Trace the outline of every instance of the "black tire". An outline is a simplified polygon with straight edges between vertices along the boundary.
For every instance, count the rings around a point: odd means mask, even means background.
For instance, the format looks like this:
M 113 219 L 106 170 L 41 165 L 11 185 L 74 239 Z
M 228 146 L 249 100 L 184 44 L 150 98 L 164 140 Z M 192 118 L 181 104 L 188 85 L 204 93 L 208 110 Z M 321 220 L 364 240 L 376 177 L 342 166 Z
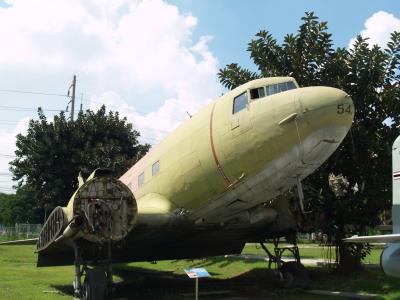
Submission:
M 304 266 L 300 263 L 293 261 L 291 262 L 285 262 L 279 270 L 280 274 L 280 282 L 282 287 L 289 288 L 303 288 L 309 285 L 310 280 L 308 272 Z
M 96 267 L 92 269 L 87 268 L 85 271 L 86 275 L 83 283 L 82 296 L 82 300 L 106 300 L 108 296 L 107 285 L 107 279 L 105 271 L 101 267 Z

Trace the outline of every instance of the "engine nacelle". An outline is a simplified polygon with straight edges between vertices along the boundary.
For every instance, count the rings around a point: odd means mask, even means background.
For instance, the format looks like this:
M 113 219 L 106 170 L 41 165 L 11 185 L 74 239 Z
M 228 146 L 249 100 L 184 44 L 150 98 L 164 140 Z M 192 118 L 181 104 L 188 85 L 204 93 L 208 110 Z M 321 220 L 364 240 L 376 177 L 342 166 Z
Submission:
M 133 194 L 127 186 L 117 179 L 113 178 L 107 170 L 99 170 L 94 171 L 86 182 L 81 184 L 70 200 L 67 207 L 57 207 L 51 214 L 43 227 L 38 239 L 37 250 L 42 251 L 55 242 L 63 240 L 73 240 L 78 238 L 82 238 L 92 242 L 99 243 L 114 242 L 125 238 L 133 227 L 137 219 L 137 204 Z
M 135 198 L 129 188 L 119 180 L 106 176 L 99 176 L 87 181 L 77 192 L 73 200 L 73 215 L 75 220 L 79 220 L 80 226 L 76 226 L 79 230 L 79 235 L 89 241 L 101 243 L 111 241 L 118 241 L 122 239 L 127 235 L 134 225 L 137 217 L 137 206 Z
M 396 243 L 390 243 L 383 251 L 381 255 L 380 262 L 381 267 L 385 274 L 396 277 L 400 277 L 400 244 Z

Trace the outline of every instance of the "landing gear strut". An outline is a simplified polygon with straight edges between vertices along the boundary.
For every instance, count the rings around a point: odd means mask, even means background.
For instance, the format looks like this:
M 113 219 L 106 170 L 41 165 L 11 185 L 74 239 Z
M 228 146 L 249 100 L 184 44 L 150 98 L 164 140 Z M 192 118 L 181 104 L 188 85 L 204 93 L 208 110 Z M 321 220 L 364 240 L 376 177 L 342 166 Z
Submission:
M 112 273 L 111 250 L 111 243 L 107 243 L 107 255 L 106 259 L 90 262 L 90 268 L 89 266 L 89 262 L 82 259 L 82 251 L 85 247 L 74 241 L 73 247 L 74 247 L 75 260 L 74 264 L 75 266 L 75 276 L 73 284 L 74 288 L 74 295 L 75 299 L 88 300 L 105 300 L 110 298 L 112 290 Z M 82 283 L 82 277 L 84 277 L 83 284 Z
M 282 287 L 290 288 L 295 287 L 304 287 L 308 285 L 309 281 L 309 277 L 308 273 L 302 263 L 301 265 L 299 250 L 295 239 L 294 238 L 293 246 L 279 247 L 279 238 L 273 239 L 274 249 L 274 254 L 271 253 L 265 245 L 264 243 L 260 243 L 261 247 L 267 254 L 269 258 L 268 264 L 268 268 L 271 269 L 273 263 L 276 269 L 277 276 Z M 290 252 L 295 260 L 286 262 L 282 260 L 282 256 L 285 252 Z

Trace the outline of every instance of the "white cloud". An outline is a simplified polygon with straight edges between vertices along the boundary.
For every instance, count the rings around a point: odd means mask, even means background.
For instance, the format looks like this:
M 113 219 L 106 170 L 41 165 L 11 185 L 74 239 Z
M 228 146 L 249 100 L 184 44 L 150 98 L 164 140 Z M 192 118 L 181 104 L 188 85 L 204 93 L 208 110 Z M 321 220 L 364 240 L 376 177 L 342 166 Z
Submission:
M 16 139 L 16 135 L 20 133 L 25 133 L 28 127 L 29 118 L 24 118 L 19 121 L 14 130 L 10 131 L 0 129 L 0 141 L 2 142 L 1 146 L 0 165 L 0 192 L 11 193 L 10 187 L 11 188 L 13 184 L 11 179 L 11 175 L 9 171 L 9 161 L 14 159 L 11 157 L 6 156 L 8 155 L 13 156 L 16 149 L 15 143 Z
M 393 14 L 388 13 L 384 11 L 375 12 L 371 17 L 367 19 L 364 25 L 366 27 L 359 34 L 364 38 L 368 37 L 369 39 L 368 41 L 371 46 L 376 44 L 380 46 L 385 48 L 387 43 L 390 39 L 390 34 L 394 31 L 400 31 L 400 19 L 396 18 Z M 356 38 L 352 38 L 349 43 L 349 48 L 351 48 Z
M 79 90 L 91 99 L 90 108 L 97 108 L 100 103 L 105 103 L 133 122 L 141 132 L 145 142 L 156 143 L 169 131 L 176 127 L 180 121 L 188 117 L 186 112 L 193 114 L 218 95 L 220 89 L 216 76 L 218 68 L 218 61 L 208 47 L 212 37 L 204 36 L 194 42 L 193 32 L 197 25 L 198 20 L 190 14 L 184 15 L 176 7 L 161 0 L 145 0 L 141 1 L 119 0 L 115 1 L 103 0 L 80 1 L 76 0 L 37 0 L 33 1 L 17 0 L 8 0 L 9 7 L 0 9 L 0 37 L 3 42 L 0 48 L 0 65 L 7 77 L 0 74 L 0 83 L 13 85 L 17 82 L 24 88 L 36 89 L 38 82 L 48 84 L 50 88 L 56 86 L 58 81 L 65 85 L 65 79 L 77 73 Z M 16 132 L 10 131 L 1 133 L 8 141 L 8 145 L 3 148 L 6 154 L 12 153 L 14 140 L 12 136 Z M 0 170 L 8 168 L 3 161 L 0 161 Z

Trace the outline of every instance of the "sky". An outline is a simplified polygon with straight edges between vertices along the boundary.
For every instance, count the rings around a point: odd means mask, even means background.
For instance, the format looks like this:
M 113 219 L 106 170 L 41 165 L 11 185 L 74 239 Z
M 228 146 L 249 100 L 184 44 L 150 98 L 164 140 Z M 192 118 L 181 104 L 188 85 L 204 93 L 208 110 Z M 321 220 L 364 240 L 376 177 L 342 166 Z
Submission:
M 307 0 L 285 1 L 251 0 L 247 1 L 231 0 L 85 0 L 0 0 L 0 192 L 12 192 L 12 183 L 8 163 L 13 157 L 15 149 L 15 134 L 25 134 L 29 120 L 37 117 L 37 106 L 42 107 L 50 120 L 62 110 L 66 109 L 69 99 L 65 96 L 75 73 L 77 77 L 77 109 L 82 102 L 83 109 L 97 109 L 102 104 L 128 118 L 141 133 L 141 141 L 155 145 L 191 114 L 195 113 L 223 92 L 217 78 L 218 70 L 233 61 L 252 70 L 256 70 L 246 50 L 248 43 L 260 29 L 269 30 L 280 43 L 286 34 L 296 32 L 306 11 L 313 11 L 321 20 L 326 21 L 336 47 L 349 47 L 357 34 L 369 37 L 371 44 L 385 45 L 392 31 L 400 29 L 400 4 L 398 0 L 382 0 L 378 1 L 362 0 L 347 1 Z

